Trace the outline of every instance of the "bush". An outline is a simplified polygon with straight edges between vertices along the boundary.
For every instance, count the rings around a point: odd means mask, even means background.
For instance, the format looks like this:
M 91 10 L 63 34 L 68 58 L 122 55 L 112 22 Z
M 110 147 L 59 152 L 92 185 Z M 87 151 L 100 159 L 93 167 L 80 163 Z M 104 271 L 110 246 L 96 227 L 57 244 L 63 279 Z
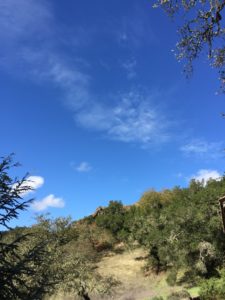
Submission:
M 121 202 L 119 201 L 110 201 L 109 205 L 108 207 L 104 209 L 103 213 L 97 216 L 96 219 L 96 224 L 100 227 L 104 228 L 110 231 L 114 236 L 118 238 L 119 234 L 119 233 L 123 228 L 124 222 L 125 210 Z
M 225 270 L 222 270 L 220 273 L 220 278 L 211 278 L 207 280 L 204 280 L 200 286 L 200 298 L 203 300 L 224 300 L 225 298 Z
M 167 277 L 166 282 L 169 284 L 167 285 L 174 286 L 176 284 L 177 274 L 178 273 L 174 270 L 172 270 Z

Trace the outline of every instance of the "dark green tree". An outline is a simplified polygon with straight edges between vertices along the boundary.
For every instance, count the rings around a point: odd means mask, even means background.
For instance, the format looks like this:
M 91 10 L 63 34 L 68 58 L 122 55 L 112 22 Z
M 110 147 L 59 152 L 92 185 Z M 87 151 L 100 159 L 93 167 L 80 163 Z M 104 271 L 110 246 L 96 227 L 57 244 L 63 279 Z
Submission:
M 96 217 L 96 224 L 101 227 L 109 230 L 113 235 L 118 237 L 119 232 L 123 229 L 124 222 L 125 210 L 122 203 L 119 201 L 110 201 L 108 207 L 105 208 L 101 214 Z
M 13 299 L 43 299 L 44 295 L 53 292 L 53 288 L 61 279 L 57 272 L 51 266 L 52 262 L 55 258 L 55 247 L 54 251 L 49 248 L 49 243 L 50 239 L 49 235 L 44 237 L 29 229 L 18 230 L 12 230 L 9 222 L 18 217 L 20 212 L 26 209 L 33 199 L 24 200 L 25 193 L 31 190 L 30 183 L 26 175 L 20 179 L 11 175 L 12 169 L 20 164 L 13 162 L 13 155 L 3 158 L 0 164 L 0 250 L 0 299 L 4 300 Z
M 12 299 L 21 298 L 25 295 L 17 287 L 23 285 L 22 274 L 26 273 L 27 274 L 31 272 L 27 267 L 27 262 L 30 258 L 29 254 L 23 262 L 18 253 L 18 246 L 28 237 L 25 235 L 20 235 L 11 242 L 7 242 L 5 237 L 6 233 L 2 230 L 10 230 L 9 222 L 13 219 L 17 218 L 21 211 L 27 208 L 31 200 L 25 201 L 23 200 L 22 195 L 30 189 L 25 176 L 21 179 L 13 178 L 9 175 L 9 171 L 14 167 L 18 167 L 18 163 L 13 163 L 13 155 L 3 158 L 0 164 L 0 226 L 1 230 L 0 235 L 0 299 Z

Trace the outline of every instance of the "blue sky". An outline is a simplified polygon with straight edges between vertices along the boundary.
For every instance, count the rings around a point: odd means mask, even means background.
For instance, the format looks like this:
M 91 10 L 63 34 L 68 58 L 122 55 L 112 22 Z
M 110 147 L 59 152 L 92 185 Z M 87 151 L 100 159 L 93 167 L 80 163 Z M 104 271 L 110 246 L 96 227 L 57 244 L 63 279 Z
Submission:
M 0 0 L 0 37 L 1 41 L 0 56 L 1 145 L 1 157 L 15 151 L 17 160 L 22 163 L 22 167 L 14 171 L 19 176 L 28 171 L 36 191 L 24 197 L 35 197 L 35 202 L 28 212 L 22 214 L 17 224 L 28 225 L 32 223 L 36 214 L 50 212 L 53 217 L 71 215 L 74 220 L 90 214 L 100 205 L 107 205 L 109 200 L 122 200 L 125 205 L 136 202 L 144 191 L 150 188 L 159 190 L 177 185 L 186 186 L 191 178 L 217 178 L 224 174 L 224 121 L 219 114 L 225 111 L 223 95 L 216 95 L 219 85 L 217 72 L 210 68 L 204 55 L 196 64 L 193 77 L 187 81 L 182 73 L 183 65 L 175 60 L 173 50 L 178 39 L 176 23 L 171 21 L 161 10 L 151 8 L 151 1 L 129 0 L 122 1 L 86 0 L 69 1 L 49 0 Z

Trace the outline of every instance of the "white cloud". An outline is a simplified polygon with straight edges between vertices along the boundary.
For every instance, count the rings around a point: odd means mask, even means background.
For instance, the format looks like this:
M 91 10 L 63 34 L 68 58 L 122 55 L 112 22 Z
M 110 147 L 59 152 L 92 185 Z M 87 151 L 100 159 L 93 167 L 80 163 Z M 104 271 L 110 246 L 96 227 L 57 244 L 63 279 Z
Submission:
M 189 180 L 194 179 L 197 181 L 204 181 L 205 185 L 210 179 L 218 180 L 217 181 L 221 180 L 222 176 L 217 170 L 203 169 L 201 169 L 195 174 L 191 176 L 190 176 Z
M 32 208 L 36 211 L 41 211 L 45 210 L 50 207 L 59 208 L 63 208 L 65 205 L 65 203 L 63 199 L 62 198 L 58 198 L 56 197 L 52 194 L 51 194 L 47 196 L 46 197 L 39 201 L 34 201 L 31 205 Z
M 76 168 L 77 171 L 80 172 L 90 172 L 92 169 L 91 165 L 87 162 L 83 161 L 85 162 L 81 162 Z
M 180 149 L 185 155 L 190 156 L 194 156 L 202 158 L 215 159 L 220 157 L 223 153 L 223 143 L 221 142 L 208 142 L 204 140 L 199 139 L 195 139 L 180 148 Z
M 35 190 L 41 187 L 44 183 L 44 178 L 40 176 L 29 176 L 27 179 L 27 183 L 31 188 Z
M 21 196 L 26 196 L 31 193 L 35 191 L 37 189 L 41 187 L 44 183 L 44 178 L 40 176 L 29 176 L 26 180 L 20 187 L 22 189 L 28 186 L 32 189 L 25 191 L 22 193 L 21 192 Z M 16 186 L 17 185 L 12 186 L 15 188 Z

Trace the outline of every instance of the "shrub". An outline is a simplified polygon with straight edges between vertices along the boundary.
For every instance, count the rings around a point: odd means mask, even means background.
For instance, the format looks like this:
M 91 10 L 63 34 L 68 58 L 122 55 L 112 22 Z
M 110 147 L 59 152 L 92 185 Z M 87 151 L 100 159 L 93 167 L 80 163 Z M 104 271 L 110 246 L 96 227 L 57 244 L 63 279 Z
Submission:
M 218 278 L 211 278 L 207 280 L 204 280 L 200 286 L 200 298 L 203 300 L 224 300 L 225 298 L 225 270 L 222 270 L 220 273 L 220 277 Z

